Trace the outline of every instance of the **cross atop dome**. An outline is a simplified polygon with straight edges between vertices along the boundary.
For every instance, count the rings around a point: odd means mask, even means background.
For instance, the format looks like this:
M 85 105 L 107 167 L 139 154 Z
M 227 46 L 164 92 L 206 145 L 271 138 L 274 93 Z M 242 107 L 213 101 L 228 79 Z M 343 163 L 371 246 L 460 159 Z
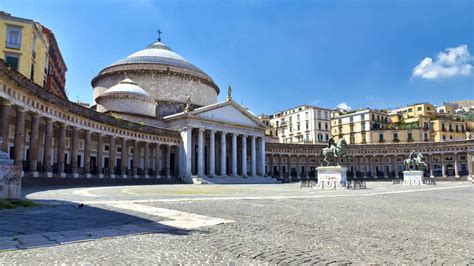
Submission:
M 161 35 L 162 33 L 160 29 L 157 31 L 158 35 L 158 42 L 161 42 Z

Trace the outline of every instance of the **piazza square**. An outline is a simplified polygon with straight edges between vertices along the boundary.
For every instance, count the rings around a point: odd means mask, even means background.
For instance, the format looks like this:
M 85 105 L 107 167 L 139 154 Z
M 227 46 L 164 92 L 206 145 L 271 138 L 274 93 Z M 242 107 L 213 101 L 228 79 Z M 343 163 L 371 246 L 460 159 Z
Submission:
M 207 1 L 201 8 L 192 3 L 124 2 L 122 6 L 104 1 L 71 4 L 78 9 L 66 11 L 72 16 L 62 25 L 59 19 L 66 15 L 56 10 L 64 5 L 53 1 L 42 6 L 22 0 L 42 11 L 33 15 L 21 5 L 9 4 L 0 13 L 1 43 L 0 78 L 0 265 L 73 264 L 239 264 L 416 264 L 474 264 L 474 196 L 474 105 L 471 40 L 462 34 L 451 37 L 455 43 L 447 47 L 433 44 L 445 39 L 438 35 L 433 42 L 419 43 L 419 50 L 406 48 L 404 63 L 390 65 L 373 62 L 366 67 L 390 81 L 397 75 L 396 90 L 388 84 L 375 91 L 359 85 L 379 87 L 378 79 L 348 75 L 346 84 L 342 77 L 332 75 L 332 65 L 322 66 L 311 59 L 325 53 L 311 50 L 325 37 L 338 43 L 316 26 L 317 38 L 303 30 L 294 32 L 294 51 L 284 51 L 292 56 L 276 55 L 293 43 L 274 42 L 274 48 L 263 36 L 275 32 L 272 15 L 291 16 L 291 26 L 318 23 L 314 16 L 320 9 L 338 10 L 326 20 L 335 22 L 349 8 L 340 3 L 266 3 L 262 18 L 249 16 L 244 10 L 261 10 L 258 4 L 226 3 L 222 7 Z M 247 39 L 240 28 L 233 33 L 240 36 L 240 41 L 229 37 L 232 20 L 219 25 L 205 19 L 165 13 L 178 7 L 189 12 L 205 7 L 216 16 L 238 14 L 241 25 L 251 25 L 253 37 L 264 42 L 268 49 Z M 122 11 L 126 9 L 144 12 L 131 20 L 115 16 L 112 22 L 91 13 L 82 18 L 80 9 Z M 109 36 L 93 32 L 96 44 L 76 42 L 72 27 L 84 34 L 77 23 L 108 30 Z M 192 21 L 216 32 L 195 36 L 176 25 Z M 352 5 L 372 19 L 386 21 L 375 13 L 388 7 L 375 5 L 367 10 L 362 1 Z M 462 17 L 473 4 L 466 0 L 461 6 L 449 5 L 452 13 Z M 142 24 L 155 16 L 162 25 L 155 35 L 145 34 L 151 25 Z M 380 44 L 383 40 L 366 38 L 362 49 Z M 459 32 L 472 32 L 472 24 L 462 21 L 452 27 L 465 27 Z M 134 27 L 137 37 L 122 36 L 127 27 Z M 405 35 L 415 34 L 408 25 L 419 20 L 409 17 Z M 401 59 L 384 50 L 378 52 L 394 61 Z M 379 29 L 370 28 L 369 36 L 376 36 Z M 415 13 L 416 5 L 405 8 Z M 438 3 L 439 13 L 446 3 Z M 293 32 L 285 26 L 285 35 Z M 316 75 L 321 83 L 314 85 Z M 301 56 L 291 54 L 300 50 Z

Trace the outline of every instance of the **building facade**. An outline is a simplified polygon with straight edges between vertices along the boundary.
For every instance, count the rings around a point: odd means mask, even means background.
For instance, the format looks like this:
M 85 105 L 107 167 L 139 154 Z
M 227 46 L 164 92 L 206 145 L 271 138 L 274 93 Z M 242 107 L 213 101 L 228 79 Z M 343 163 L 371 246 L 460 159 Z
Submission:
M 54 34 L 51 30 L 43 26 L 42 27 L 43 32 L 47 39 L 49 44 L 48 57 L 48 67 L 47 74 L 46 89 L 56 95 L 67 99 L 67 96 L 65 88 L 67 67 L 63 58 Z
M 6 61 L 11 69 L 17 71 L 37 84 L 44 87 L 46 84 L 46 75 L 48 67 L 48 58 L 49 44 L 42 31 L 41 25 L 31 20 L 16 17 L 4 12 L 0 12 L 0 42 L 2 45 L 2 59 Z
M 304 105 L 287 110 L 269 115 L 262 115 L 258 117 L 265 123 L 268 128 L 266 132 L 267 136 L 277 138 L 280 143 L 311 144 L 327 142 L 331 136 L 330 123 L 332 112 L 332 110 L 308 105 Z

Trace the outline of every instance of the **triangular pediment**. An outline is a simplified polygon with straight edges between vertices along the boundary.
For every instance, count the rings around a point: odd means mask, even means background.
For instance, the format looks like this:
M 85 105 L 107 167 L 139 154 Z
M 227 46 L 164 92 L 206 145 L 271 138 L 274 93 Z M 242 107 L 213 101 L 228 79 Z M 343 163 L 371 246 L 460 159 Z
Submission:
M 217 121 L 227 123 L 235 124 L 252 127 L 258 127 L 262 126 L 256 123 L 256 122 L 249 118 L 249 116 L 243 113 L 231 105 L 224 105 L 226 106 L 221 106 L 214 109 L 209 110 L 195 114 L 194 116 L 200 118 L 208 120 Z

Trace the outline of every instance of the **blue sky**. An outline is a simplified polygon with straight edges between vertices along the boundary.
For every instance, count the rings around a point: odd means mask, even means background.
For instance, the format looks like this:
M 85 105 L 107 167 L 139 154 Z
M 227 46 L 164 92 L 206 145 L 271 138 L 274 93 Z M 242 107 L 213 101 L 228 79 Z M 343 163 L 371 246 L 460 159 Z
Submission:
M 309 104 L 332 108 L 343 102 L 355 109 L 364 107 L 387 108 L 427 101 L 435 104 L 458 99 L 474 99 L 474 63 L 469 51 L 474 55 L 474 1 L 467 0 L 443 1 L 263 1 L 173 1 L 65 0 L 0 0 L 0 9 L 19 17 L 30 18 L 50 28 L 55 34 L 68 67 L 66 90 L 71 100 L 92 101 L 91 79 L 105 66 L 143 48 L 157 38 L 156 31 L 161 28 L 163 42 L 210 75 L 222 91 L 219 100 L 223 100 L 228 82 L 232 85 L 235 99 L 257 113 L 270 113 L 304 104 Z M 413 71 L 427 57 L 433 59 L 422 66 L 416 76 Z M 445 51 L 456 46 L 463 49 Z M 443 51 L 445 56 L 437 57 Z

